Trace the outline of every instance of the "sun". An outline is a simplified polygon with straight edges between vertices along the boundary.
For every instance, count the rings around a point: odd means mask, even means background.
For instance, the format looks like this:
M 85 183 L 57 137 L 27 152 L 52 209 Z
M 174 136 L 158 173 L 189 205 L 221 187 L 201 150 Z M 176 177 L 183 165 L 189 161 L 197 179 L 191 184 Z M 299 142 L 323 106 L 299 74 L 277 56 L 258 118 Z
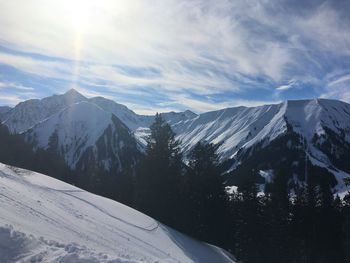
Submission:
M 95 0 L 64 0 L 63 3 L 65 6 L 66 14 L 70 22 L 73 29 L 78 33 L 83 33 L 86 29 L 88 26 L 90 20 L 91 22 L 91 18 L 95 15 L 94 13 L 96 9 L 101 1 Z

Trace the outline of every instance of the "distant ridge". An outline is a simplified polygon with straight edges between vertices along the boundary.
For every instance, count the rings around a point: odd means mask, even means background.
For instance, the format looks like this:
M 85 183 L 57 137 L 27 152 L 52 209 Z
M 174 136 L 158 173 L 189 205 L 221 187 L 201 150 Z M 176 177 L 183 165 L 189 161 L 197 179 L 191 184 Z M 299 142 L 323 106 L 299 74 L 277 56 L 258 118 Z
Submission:
M 305 161 L 310 162 L 310 166 L 320 167 L 323 171 L 333 177 L 334 187 L 339 191 L 344 188 L 342 180 L 350 174 L 350 164 L 343 160 L 350 160 L 350 105 L 342 101 L 322 99 L 291 100 L 276 104 L 253 107 L 236 107 L 203 113 L 198 115 L 190 111 L 162 113 L 163 118 L 170 124 L 181 144 L 184 154 L 188 153 L 197 142 L 204 141 L 219 144 L 218 152 L 221 159 L 225 164 L 223 170 L 229 173 L 228 184 L 236 183 L 242 180 L 244 172 L 248 176 L 255 176 L 263 182 L 266 171 L 276 171 L 283 167 L 287 168 L 294 183 L 305 180 L 301 172 L 305 166 Z M 154 116 L 139 115 L 123 105 L 102 97 L 86 98 L 77 91 L 72 89 L 61 95 L 56 95 L 39 100 L 30 100 L 20 103 L 13 108 L 4 110 L 0 117 L 12 133 L 23 133 L 26 137 L 35 147 L 49 148 L 49 138 L 59 131 L 59 140 L 60 149 L 57 150 L 73 168 L 77 165 L 87 148 L 92 147 L 96 159 L 100 159 L 97 141 L 102 141 L 101 136 L 106 136 L 106 131 L 109 126 L 115 130 L 114 137 L 121 133 L 129 134 L 120 141 L 120 145 L 125 145 L 125 141 L 131 142 L 133 151 L 142 151 L 149 133 L 149 127 L 154 120 Z M 103 162 L 108 170 L 112 163 L 123 155 L 120 151 L 121 147 L 114 145 L 113 156 L 104 155 Z M 251 161 L 264 150 L 268 151 L 273 146 L 276 152 L 280 152 L 275 163 L 265 156 L 258 161 Z M 78 118 L 75 109 L 83 106 L 84 108 Z M 112 121 L 111 116 L 115 116 L 117 123 Z M 296 155 L 303 156 L 304 161 L 300 160 Z M 95 115 L 95 111 L 102 114 Z M 75 125 L 77 130 L 71 129 Z M 284 163 L 283 158 L 289 161 Z

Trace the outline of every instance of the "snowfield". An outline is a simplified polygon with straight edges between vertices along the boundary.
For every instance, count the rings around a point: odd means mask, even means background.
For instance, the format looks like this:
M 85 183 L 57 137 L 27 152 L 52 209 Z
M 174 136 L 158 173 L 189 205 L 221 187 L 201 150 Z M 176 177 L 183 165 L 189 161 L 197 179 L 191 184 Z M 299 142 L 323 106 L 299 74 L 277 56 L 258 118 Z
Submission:
M 47 176 L 26 170 L 8 166 L 0 163 L 0 262 L 33 262 L 89 263 L 104 262 L 114 263 L 149 262 L 234 262 L 231 255 L 219 248 L 192 239 L 180 233 L 133 209 L 112 200 L 95 195 Z

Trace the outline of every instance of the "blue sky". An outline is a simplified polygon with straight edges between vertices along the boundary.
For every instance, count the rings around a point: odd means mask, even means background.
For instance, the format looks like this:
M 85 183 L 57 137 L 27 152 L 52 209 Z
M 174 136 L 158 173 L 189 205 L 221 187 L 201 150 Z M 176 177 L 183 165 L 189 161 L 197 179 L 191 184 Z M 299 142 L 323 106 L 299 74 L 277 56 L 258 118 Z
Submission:
M 23 100 L 43 97 L 64 92 L 72 87 L 89 97 L 99 95 L 105 96 L 125 105 L 139 113 L 151 114 L 164 111 L 189 109 L 200 112 L 241 105 L 251 106 L 279 102 L 284 100 L 322 97 L 350 101 L 350 1 L 344 0 L 323 1 L 261 0 L 243 1 L 235 0 L 72 0 L 0 0 L 0 105 L 14 105 Z

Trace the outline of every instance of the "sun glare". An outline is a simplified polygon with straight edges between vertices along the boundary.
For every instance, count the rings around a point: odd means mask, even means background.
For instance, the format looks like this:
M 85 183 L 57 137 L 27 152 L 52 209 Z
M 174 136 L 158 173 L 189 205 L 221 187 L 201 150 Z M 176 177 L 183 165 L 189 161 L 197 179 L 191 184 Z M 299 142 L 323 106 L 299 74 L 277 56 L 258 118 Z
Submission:
M 94 10 L 98 7 L 99 0 L 72 0 L 70 1 L 64 1 L 66 6 L 67 14 L 71 23 L 72 27 L 79 33 L 83 33 L 83 32 L 87 27 L 90 19 L 93 14 Z

